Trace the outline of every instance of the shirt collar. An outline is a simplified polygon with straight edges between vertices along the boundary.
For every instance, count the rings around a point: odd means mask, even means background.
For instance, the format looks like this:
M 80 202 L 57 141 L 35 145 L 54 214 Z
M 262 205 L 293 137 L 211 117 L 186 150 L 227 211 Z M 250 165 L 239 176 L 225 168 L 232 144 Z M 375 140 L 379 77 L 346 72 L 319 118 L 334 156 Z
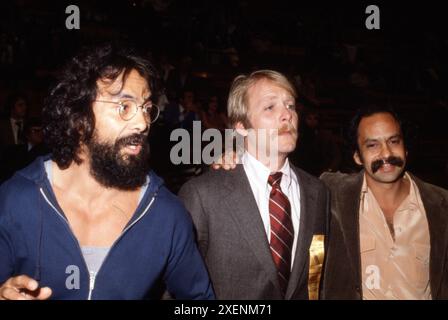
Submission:
M 420 207 L 420 197 L 417 185 L 416 184 L 410 175 L 406 172 L 404 176 L 404 179 L 408 179 L 410 183 L 410 190 L 409 195 L 407 199 L 408 200 L 408 204 L 409 212 L 415 212 L 415 208 L 416 209 Z
M 283 166 L 280 170 L 281 173 L 282 171 L 282 181 L 284 181 L 284 185 L 288 187 L 286 188 L 289 188 L 292 181 L 292 176 L 291 169 L 288 158 L 286 158 L 286 160 Z
M 251 174 L 260 186 L 267 185 L 269 176 L 271 174 L 271 170 L 249 153 L 246 151 L 242 157 L 242 162 L 245 168 L 251 172 Z M 292 176 L 291 169 L 288 158 L 287 158 L 284 164 L 278 172 L 282 172 L 282 180 L 281 185 L 289 188 L 292 181 Z
M 402 209 L 403 208 L 407 209 L 410 208 L 414 207 L 419 207 L 419 198 L 417 186 L 411 177 L 408 173 L 409 172 L 405 172 L 403 178 L 409 180 L 410 184 L 410 189 L 409 194 L 406 198 L 403 203 L 397 211 Z M 374 197 L 367 185 L 366 178 L 366 174 L 368 173 L 364 173 L 363 182 L 360 197 L 361 203 L 363 203 L 368 192 L 369 193 L 370 193 L 372 197 Z M 409 212 L 413 212 L 413 210 L 409 210 Z
M 361 194 L 360 195 L 362 199 L 363 195 L 367 193 L 368 192 L 368 188 L 366 180 L 366 173 L 364 173 L 363 178 L 363 182 L 361 190 Z

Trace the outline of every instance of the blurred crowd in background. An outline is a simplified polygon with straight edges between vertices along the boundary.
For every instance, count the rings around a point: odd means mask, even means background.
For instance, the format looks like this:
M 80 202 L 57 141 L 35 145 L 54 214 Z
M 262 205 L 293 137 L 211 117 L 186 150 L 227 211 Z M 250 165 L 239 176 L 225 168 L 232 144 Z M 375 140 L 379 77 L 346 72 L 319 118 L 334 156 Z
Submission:
M 170 149 L 176 143 L 169 140 L 174 128 L 192 129 L 193 121 L 201 121 L 201 129 L 215 128 L 222 131 L 227 127 L 226 100 L 231 80 L 239 74 L 259 69 L 274 69 L 287 75 L 299 92 L 300 134 L 297 150 L 290 158 L 294 163 L 316 176 L 325 171 L 356 172 L 346 135 L 348 121 L 355 110 L 366 103 L 382 104 L 394 108 L 404 117 L 408 131 L 409 165 L 414 173 L 423 179 L 440 186 L 448 188 L 448 63 L 448 38 L 443 23 L 443 10 L 428 7 L 410 8 L 407 12 L 403 7 L 381 6 L 381 30 L 366 30 L 364 22 L 366 17 L 364 4 L 298 4 L 292 1 L 189 1 L 157 0 L 97 2 L 78 1 L 81 20 L 80 30 L 66 30 L 65 25 L 67 3 L 63 1 L 35 1 L 18 0 L 0 3 L 0 182 L 4 180 L 38 156 L 48 152 L 43 139 L 40 112 L 49 89 L 61 65 L 84 45 L 110 41 L 125 41 L 135 44 L 152 59 L 159 73 L 160 90 L 156 103 L 162 111 L 160 119 L 152 125 L 150 136 L 152 166 L 163 178 L 174 193 L 190 177 L 201 173 L 205 165 L 173 165 L 170 160 Z

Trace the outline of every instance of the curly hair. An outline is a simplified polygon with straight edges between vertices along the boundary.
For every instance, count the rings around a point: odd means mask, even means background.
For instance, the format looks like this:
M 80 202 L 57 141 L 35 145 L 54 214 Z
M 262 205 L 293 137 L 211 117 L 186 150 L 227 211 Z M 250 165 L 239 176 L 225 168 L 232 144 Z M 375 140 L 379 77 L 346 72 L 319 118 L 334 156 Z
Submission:
M 71 59 L 67 65 L 62 69 L 56 84 L 51 90 L 45 102 L 42 114 L 43 124 L 43 129 L 45 140 L 52 152 L 52 158 L 61 169 L 66 169 L 74 162 L 78 164 L 82 162 L 79 153 L 80 147 L 91 139 L 95 126 L 95 118 L 91 105 L 97 96 L 97 81 L 101 79 L 113 82 L 122 74 L 123 85 L 131 70 L 136 70 L 147 82 L 154 97 L 158 77 L 153 65 L 149 60 L 137 55 L 133 49 L 128 49 L 124 46 L 116 46 L 108 44 L 83 49 L 78 55 Z

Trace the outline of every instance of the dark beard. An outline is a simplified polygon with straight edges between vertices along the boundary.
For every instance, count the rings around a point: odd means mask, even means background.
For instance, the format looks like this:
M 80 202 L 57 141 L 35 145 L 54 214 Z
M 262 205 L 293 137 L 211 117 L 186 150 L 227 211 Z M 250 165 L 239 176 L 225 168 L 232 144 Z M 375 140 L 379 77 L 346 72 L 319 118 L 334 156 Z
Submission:
M 404 160 L 399 157 L 393 156 L 391 156 L 386 159 L 380 159 L 372 162 L 371 165 L 371 169 L 373 173 L 376 173 L 383 165 L 384 164 L 390 164 L 395 166 L 402 167 L 404 166 Z
M 87 144 L 90 154 L 90 172 L 97 182 L 108 188 L 115 188 L 128 191 L 135 190 L 140 187 L 146 182 L 146 178 L 149 170 L 149 145 L 147 139 L 147 135 L 143 134 L 134 134 L 134 135 L 122 138 L 118 140 L 113 144 L 99 142 L 95 135 L 92 138 Z M 138 155 L 126 155 L 122 156 L 120 152 L 129 143 L 140 144 L 142 148 Z

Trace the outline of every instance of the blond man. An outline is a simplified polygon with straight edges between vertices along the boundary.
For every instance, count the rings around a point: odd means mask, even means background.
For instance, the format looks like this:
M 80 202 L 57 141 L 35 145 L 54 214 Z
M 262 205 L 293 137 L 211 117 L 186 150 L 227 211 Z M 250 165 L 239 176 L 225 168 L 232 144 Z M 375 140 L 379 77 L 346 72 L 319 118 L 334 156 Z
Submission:
M 239 165 L 232 171 L 213 170 L 186 183 L 178 193 L 193 218 L 200 251 L 207 265 L 217 299 L 315 299 L 318 295 L 328 216 L 328 193 L 322 182 L 289 163 L 288 156 L 296 147 L 299 114 L 296 108 L 296 91 L 284 75 L 272 70 L 260 70 L 248 75 L 241 75 L 234 80 L 230 90 L 228 102 L 228 114 L 231 125 L 244 139 L 244 151 Z M 310 260 L 310 252 L 315 255 Z

